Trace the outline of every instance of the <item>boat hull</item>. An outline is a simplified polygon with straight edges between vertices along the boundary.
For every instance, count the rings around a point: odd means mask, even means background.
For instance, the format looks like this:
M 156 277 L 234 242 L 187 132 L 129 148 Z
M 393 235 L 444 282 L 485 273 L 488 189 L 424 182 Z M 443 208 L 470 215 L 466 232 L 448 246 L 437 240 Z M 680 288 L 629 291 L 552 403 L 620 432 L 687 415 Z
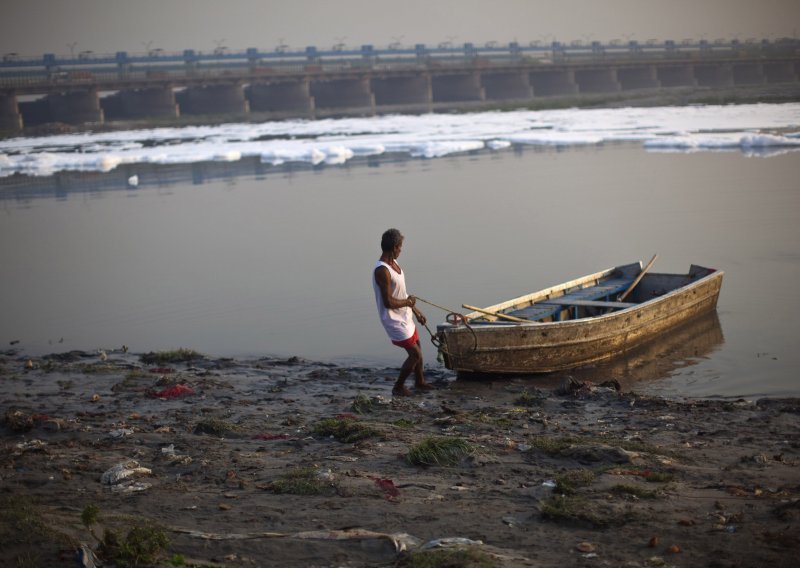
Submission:
M 656 338 L 670 329 L 715 309 L 724 272 L 714 271 L 706 276 L 665 294 L 628 308 L 597 316 L 565 321 L 541 323 L 535 322 L 513 325 L 505 324 L 470 326 L 444 324 L 437 328 L 446 367 L 459 372 L 524 374 L 553 372 L 577 367 L 610 358 Z

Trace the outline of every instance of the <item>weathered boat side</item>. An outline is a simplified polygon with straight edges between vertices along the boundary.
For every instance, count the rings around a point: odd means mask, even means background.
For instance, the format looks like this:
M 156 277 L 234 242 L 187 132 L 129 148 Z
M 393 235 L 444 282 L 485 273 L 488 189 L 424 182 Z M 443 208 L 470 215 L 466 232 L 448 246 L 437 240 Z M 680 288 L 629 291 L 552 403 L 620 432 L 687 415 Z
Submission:
M 647 300 L 650 295 L 660 294 L 659 285 L 669 285 L 669 279 L 691 280 L 691 274 L 704 268 L 693 266 L 689 275 L 648 275 L 634 294 L 640 297 L 636 305 L 601 315 L 566 321 L 536 322 L 521 324 L 492 323 L 467 327 L 443 324 L 439 326 L 439 334 L 443 339 L 446 367 L 457 371 L 491 373 L 541 373 L 573 368 L 611 357 L 641 344 L 677 325 L 714 309 L 716 305 L 724 272 L 712 270 L 708 275 Z M 559 296 L 565 291 L 607 278 L 621 267 L 617 267 L 487 308 L 491 311 L 505 310 L 522 304 Z M 480 315 L 475 313 L 467 316 L 476 317 Z

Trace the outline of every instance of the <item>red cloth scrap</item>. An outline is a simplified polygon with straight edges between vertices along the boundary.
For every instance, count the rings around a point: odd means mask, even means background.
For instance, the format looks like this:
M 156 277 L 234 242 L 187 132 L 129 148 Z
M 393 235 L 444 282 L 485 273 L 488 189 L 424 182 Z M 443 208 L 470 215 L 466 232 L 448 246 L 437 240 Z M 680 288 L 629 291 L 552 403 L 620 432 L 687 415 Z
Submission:
M 178 384 L 158 392 L 155 392 L 151 395 L 156 398 L 161 398 L 172 399 L 181 397 L 187 395 L 192 395 L 196 392 L 190 387 L 183 384 Z
M 382 488 L 388 496 L 394 497 L 399 496 L 400 492 L 398 488 L 394 484 L 392 480 L 388 479 L 374 478 L 375 484 Z
M 259 440 L 263 440 L 267 441 L 276 440 L 284 440 L 289 438 L 288 434 L 280 433 L 276 434 L 270 433 L 264 433 L 256 435 L 252 439 Z

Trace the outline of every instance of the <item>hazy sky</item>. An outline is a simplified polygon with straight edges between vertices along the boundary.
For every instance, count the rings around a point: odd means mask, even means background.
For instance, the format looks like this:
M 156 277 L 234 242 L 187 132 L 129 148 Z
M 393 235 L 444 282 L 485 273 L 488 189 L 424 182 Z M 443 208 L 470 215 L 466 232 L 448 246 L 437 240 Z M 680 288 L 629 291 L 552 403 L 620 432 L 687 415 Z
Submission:
M 341 42 L 350 47 L 371 44 L 380 47 L 397 41 L 405 45 L 472 42 L 549 41 L 632 39 L 733 39 L 795 37 L 800 27 L 800 0 L 95 0 L 0 0 L 0 54 L 16 52 L 22 55 L 67 54 L 90 50 L 99 54 L 119 51 L 142 52 L 149 48 L 176 52 L 188 48 L 208 52 L 221 45 L 237 50 L 253 47 L 270 50 L 282 42 L 297 50 L 312 44 L 324 49 Z

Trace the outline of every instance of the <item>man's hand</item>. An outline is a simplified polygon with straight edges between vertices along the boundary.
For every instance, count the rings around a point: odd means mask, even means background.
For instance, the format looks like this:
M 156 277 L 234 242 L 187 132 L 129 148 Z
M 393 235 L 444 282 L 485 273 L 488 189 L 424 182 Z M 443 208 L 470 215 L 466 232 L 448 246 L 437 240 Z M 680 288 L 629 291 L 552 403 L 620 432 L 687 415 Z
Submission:
M 427 320 L 423 313 L 417 309 L 413 309 L 414 314 L 419 323 L 424 326 L 426 324 Z

